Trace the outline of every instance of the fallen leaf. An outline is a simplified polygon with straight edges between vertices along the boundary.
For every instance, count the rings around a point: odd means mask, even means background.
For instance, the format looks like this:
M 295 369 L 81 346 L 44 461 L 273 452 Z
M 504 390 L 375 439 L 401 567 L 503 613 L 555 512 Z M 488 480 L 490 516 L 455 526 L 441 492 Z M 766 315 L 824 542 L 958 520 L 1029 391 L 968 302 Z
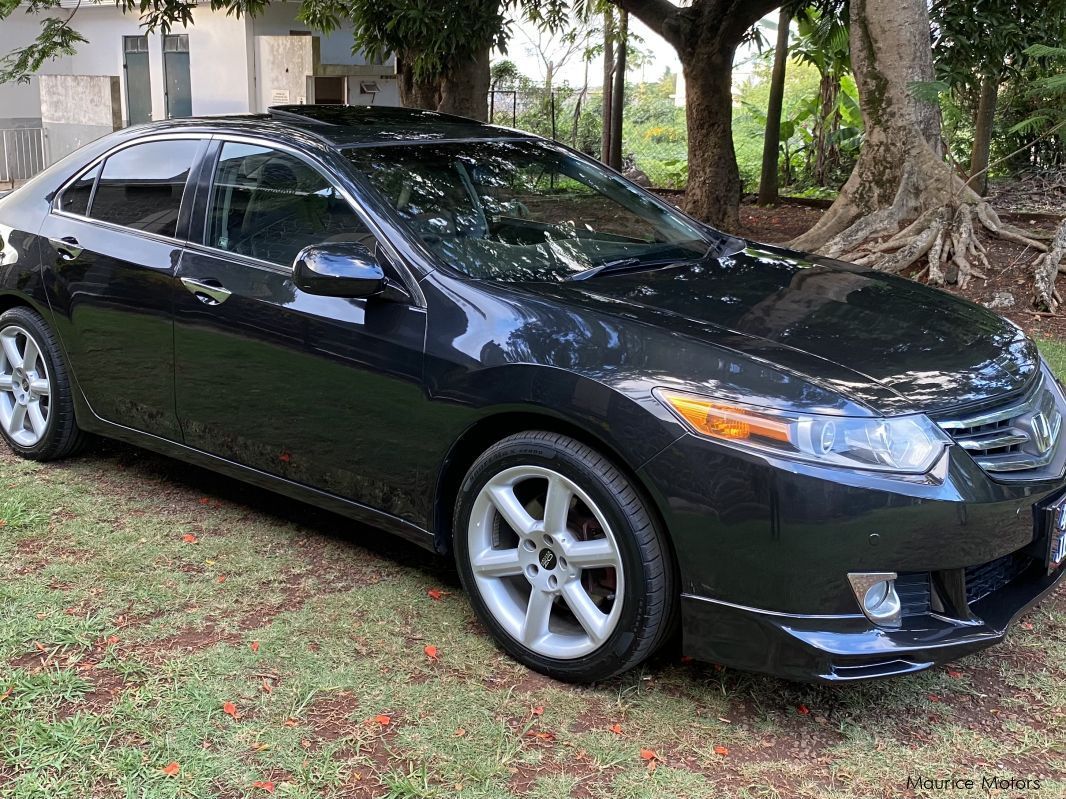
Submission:
M 192 544 L 198 544 L 198 538 L 194 534 L 188 533 L 183 535 L 181 540 L 185 543 Z
M 36 649 L 40 652 L 46 652 L 46 647 L 42 644 L 39 642 L 35 641 L 34 644 L 35 649 Z
M 252 641 L 249 646 L 253 653 L 258 653 L 260 645 L 258 641 Z
M 279 455 L 279 460 L 284 463 L 290 463 L 292 459 L 291 453 L 284 452 Z
M 615 723 L 609 727 L 609 731 L 617 735 L 622 735 L 623 733 L 622 727 L 620 723 Z
M 533 708 L 531 712 L 533 716 L 539 716 L 543 715 L 544 710 L 543 706 L 537 706 Z
M 199 503 L 202 505 L 209 505 L 210 503 L 210 499 L 206 497 L 203 497 L 199 499 Z
M 293 727 L 298 726 L 299 722 L 298 720 L 293 718 L 288 718 L 283 724 L 283 726 L 288 727 Z
M 271 685 L 268 681 L 264 679 L 262 683 L 262 691 L 267 694 L 271 694 L 273 689 Z
M 217 579 L 217 583 L 221 584 L 225 582 L 227 578 L 227 576 L 223 574 L 224 575 L 219 575 Z
M 438 659 L 439 651 L 437 647 L 433 645 L 428 645 L 424 648 L 424 652 L 427 657 L 434 661 Z
M 959 679 L 964 676 L 961 671 L 953 670 L 948 670 L 947 673 L 948 676 L 953 679 Z
M 647 761 L 654 761 L 658 759 L 657 753 L 651 749 L 642 748 L 640 751 L 640 759 Z
M 260 789 L 270 794 L 274 793 L 275 785 L 273 781 L 256 781 L 252 783 L 252 787 L 256 789 Z
M 378 714 L 374 719 L 378 724 L 382 726 L 388 726 L 391 722 L 391 716 L 384 714 Z
M 178 774 L 180 770 L 180 766 L 175 760 L 161 769 L 163 773 L 168 776 L 174 776 Z
M 555 737 L 554 733 L 547 731 L 539 731 L 531 730 L 526 733 L 527 736 L 538 740 L 547 741 L 554 741 Z
M 1022 622 L 1020 626 L 1024 629 L 1030 631 L 1034 629 L 1033 624 L 1029 622 Z
M 120 640 L 117 635 L 112 635 L 107 638 L 105 643 L 108 645 L 116 645 Z
M 466 729 L 461 727 L 456 729 L 454 733 L 455 737 L 464 737 L 466 734 Z
M 941 697 L 936 694 L 929 694 L 928 697 L 929 701 L 937 703 L 941 702 Z
M 433 589 L 427 590 L 427 595 L 432 599 L 436 601 L 440 601 L 445 596 L 445 592 L 439 589 Z
M 222 708 L 224 713 L 230 716 L 235 719 L 239 716 L 238 715 L 237 709 L 234 703 L 230 701 L 223 702 Z
M 14 687 L 8 687 L 0 696 L 0 701 L 6 700 L 12 693 Z
M 811 711 L 805 704 L 801 704 L 796 707 L 797 712 L 801 715 L 809 715 Z
M 714 751 L 717 755 L 725 757 L 729 755 L 729 749 L 724 746 L 718 745 L 714 747 Z

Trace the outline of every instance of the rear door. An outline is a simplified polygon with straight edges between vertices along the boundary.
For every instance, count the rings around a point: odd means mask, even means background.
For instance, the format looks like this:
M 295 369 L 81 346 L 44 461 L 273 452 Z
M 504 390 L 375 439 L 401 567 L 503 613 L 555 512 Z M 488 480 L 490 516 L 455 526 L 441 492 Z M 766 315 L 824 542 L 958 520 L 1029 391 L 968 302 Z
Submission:
M 369 223 L 354 207 L 323 165 L 288 147 L 248 141 L 214 141 L 209 159 L 214 161 L 213 178 L 202 187 L 197 203 L 196 226 L 179 271 L 175 335 L 178 414 L 189 446 L 406 518 L 414 518 L 403 481 L 412 479 L 410 464 L 422 443 L 409 435 L 413 413 L 424 406 L 421 378 L 426 315 L 419 303 L 315 296 L 299 291 L 292 281 L 292 262 L 304 246 L 329 242 L 359 242 L 373 249 L 381 246 Z M 420 293 L 408 274 L 396 269 L 414 295 Z
M 173 301 L 186 230 L 188 178 L 207 142 L 193 136 L 141 140 L 114 151 L 66 187 L 57 198 L 41 232 L 48 277 L 49 297 L 74 375 L 90 407 L 102 419 L 173 440 L 181 440 L 174 406 Z

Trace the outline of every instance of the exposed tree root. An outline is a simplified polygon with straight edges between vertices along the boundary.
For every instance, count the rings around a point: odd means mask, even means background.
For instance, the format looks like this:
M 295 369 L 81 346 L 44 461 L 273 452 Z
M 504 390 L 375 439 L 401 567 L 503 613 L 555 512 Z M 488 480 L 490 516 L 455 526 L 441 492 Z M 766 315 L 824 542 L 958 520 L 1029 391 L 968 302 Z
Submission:
M 1053 238 L 1050 248 L 1036 261 L 1034 269 L 1034 306 L 1038 311 L 1055 312 L 1063 300 L 1056 288 L 1056 279 L 1059 272 L 1066 272 L 1066 221 L 1064 221 Z

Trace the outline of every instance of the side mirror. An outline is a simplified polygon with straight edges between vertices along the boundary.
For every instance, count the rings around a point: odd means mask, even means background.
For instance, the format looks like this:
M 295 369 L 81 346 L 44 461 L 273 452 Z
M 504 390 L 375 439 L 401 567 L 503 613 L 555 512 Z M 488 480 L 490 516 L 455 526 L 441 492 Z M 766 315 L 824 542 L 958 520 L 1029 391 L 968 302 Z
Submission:
M 329 243 L 305 247 L 297 256 L 293 265 L 293 280 L 298 289 L 309 294 L 349 298 L 363 298 L 384 294 L 392 285 L 374 254 L 365 246 L 355 243 Z

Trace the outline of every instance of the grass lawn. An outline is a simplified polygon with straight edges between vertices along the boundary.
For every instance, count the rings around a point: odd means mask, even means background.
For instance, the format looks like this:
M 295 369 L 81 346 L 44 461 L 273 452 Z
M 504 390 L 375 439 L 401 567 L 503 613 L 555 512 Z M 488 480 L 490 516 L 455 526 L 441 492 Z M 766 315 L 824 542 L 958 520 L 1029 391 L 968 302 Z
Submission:
M 43 466 L 17 460 L 0 446 L 0 554 L 6 567 L 0 587 L 0 796 L 7 797 L 377 797 L 720 797 L 811 797 L 986 796 L 986 791 L 908 790 L 907 776 L 1041 779 L 1040 788 L 992 795 L 1038 797 L 1066 796 L 1066 593 L 1061 591 L 1029 614 L 1001 647 L 920 676 L 838 688 L 806 686 L 685 662 L 668 652 L 639 672 L 593 688 L 565 687 L 525 670 L 498 653 L 470 614 L 451 565 L 376 531 L 181 464 L 117 444 L 99 444 L 73 462 Z

